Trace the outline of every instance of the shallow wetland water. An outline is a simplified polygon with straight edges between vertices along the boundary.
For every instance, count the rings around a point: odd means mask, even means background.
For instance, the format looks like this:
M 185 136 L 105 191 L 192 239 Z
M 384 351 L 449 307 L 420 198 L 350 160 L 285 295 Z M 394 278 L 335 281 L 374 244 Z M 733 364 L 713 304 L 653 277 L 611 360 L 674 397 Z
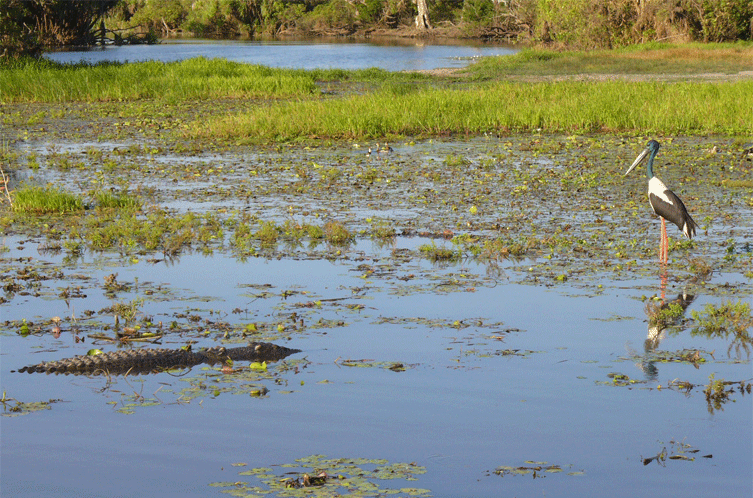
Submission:
M 751 164 L 731 138 L 663 138 L 656 173 L 683 198 L 702 229 L 689 244 L 672 225 L 669 268 L 658 266 L 659 222 L 650 215 L 643 175 L 621 176 L 645 143 L 646 137 L 524 135 L 392 143 L 393 153 L 365 155 L 371 143 L 265 148 L 239 147 L 193 150 L 160 140 L 158 132 L 115 143 L 52 133 L 11 144 L 18 154 L 16 178 L 57 185 L 87 198 L 96 189 L 130 193 L 143 204 L 136 214 L 104 212 L 93 205 L 82 215 L 6 224 L 0 270 L 4 287 L 0 333 L 4 407 L 2 421 L 2 496 L 38 495 L 283 496 L 627 496 L 750 496 L 752 472 L 750 329 L 711 331 L 703 323 L 705 306 L 751 302 L 751 243 L 753 235 Z M 165 348 L 228 346 L 263 340 L 302 350 L 282 361 L 262 365 L 207 366 L 140 376 L 83 376 L 16 373 L 22 366 L 103 350 L 156 346 L 117 339 L 128 328 Z M 155 225 L 193 213 L 187 241 L 163 233 L 154 249 L 147 238 L 119 239 L 105 252 L 96 249 L 107 227 L 147 220 Z M 664 298 L 682 305 L 678 314 L 657 329 L 646 315 Z M 325 470 L 329 476 L 326 484 L 295 489 L 283 483 Z M 723 378 L 726 396 L 708 397 L 703 390 Z M 348 231 L 344 240 L 320 235 L 334 226 Z

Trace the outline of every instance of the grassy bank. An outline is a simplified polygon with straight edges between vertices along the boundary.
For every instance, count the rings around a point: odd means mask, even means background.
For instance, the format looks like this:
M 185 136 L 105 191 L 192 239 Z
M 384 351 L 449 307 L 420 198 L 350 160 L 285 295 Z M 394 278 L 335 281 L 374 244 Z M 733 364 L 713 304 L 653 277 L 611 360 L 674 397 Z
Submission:
M 0 103 L 27 102 L 77 102 L 155 100 L 168 103 L 205 99 L 284 98 L 314 95 L 317 90 L 317 82 L 348 81 L 371 82 L 429 80 L 429 76 L 420 74 L 394 73 L 376 68 L 352 71 L 336 69 L 305 70 L 273 68 L 230 61 L 219 58 L 210 59 L 200 57 L 181 61 L 164 63 L 154 61 L 130 63 L 60 64 L 45 60 L 0 61 Z
M 512 56 L 484 59 L 457 78 L 434 78 L 424 74 L 389 72 L 374 68 L 360 71 L 275 69 L 216 59 L 199 58 L 169 63 L 153 62 L 61 65 L 46 61 L 24 61 L 4 65 L 0 71 L 0 103 L 106 102 L 128 117 L 127 102 L 143 103 L 152 122 L 143 129 L 181 129 L 186 138 L 242 142 L 269 142 L 319 138 L 334 139 L 356 139 L 386 136 L 426 136 L 536 130 L 547 132 L 627 132 L 671 134 L 750 134 L 753 117 L 753 80 L 738 77 L 716 82 L 688 81 L 671 83 L 659 81 L 671 73 L 677 77 L 702 72 L 735 73 L 753 69 L 753 43 L 719 45 L 649 45 L 612 51 L 560 52 L 529 49 Z M 642 75 L 646 78 L 604 78 L 600 81 L 576 81 L 569 76 L 586 74 Z M 170 110 L 182 119 L 160 124 L 158 113 L 148 109 Z M 238 105 L 220 105 L 216 101 L 236 99 Z M 6 115 L 5 122 L 15 122 L 23 118 Z M 269 105 L 257 106 L 258 100 L 267 100 Z M 565 77 L 555 82 L 551 75 Z
M 614 50 L 572 51 L 559 51 L 539 49 L 526 49 L 510 56 L 488 57 L 469 67 L 465 74 L 475 79 L 498 79 L 513 76 L 552 76 L 598 74 L 621 75 L 653 75 L 659 77 L 670 75 L 683 76 L 713 73 L 735 74 L 741 71 L 753 71 L 753 43 L 747 42 L 722 44 L 708 44 L 694 43 L 678 45 L 654 43 L 632 46 Z
M 607 81 L 603 82 L 562 82 L 525 83 L 506 82 L 459 90 L 433 89 L 398 94 L 388 91 L 324 101 L 284 102 L 268 108 L 196 123 L 188 130 L 188 136 L 195 138 L 221 138 L 235 140 L 287 141 L 302 138 L 352 139 L 393 135 L 422 136 L 528 130 L 540 129 L 547 132 L 627 131 L 688 134 L 721 133 L 736 134 L 750 132 L 753 103 L 753 81 L 722 83 L 676 83 Z
M 62 65 L 44 61 L 25 61 L 13 67 L 5 67 L 0 73 L 0 103 L 18 102 L 117 101 L 143 99 L 156 99 L 170 101 L 221 98 L 272 98 L 311 94 L 316 90 L 315 77 L 302 71 L 285 70 L 233 62 L 222 59 L 208 59 L 201 57 L 182 61 L 166 63 L 152 61 L 126 64 L 115 63 Z

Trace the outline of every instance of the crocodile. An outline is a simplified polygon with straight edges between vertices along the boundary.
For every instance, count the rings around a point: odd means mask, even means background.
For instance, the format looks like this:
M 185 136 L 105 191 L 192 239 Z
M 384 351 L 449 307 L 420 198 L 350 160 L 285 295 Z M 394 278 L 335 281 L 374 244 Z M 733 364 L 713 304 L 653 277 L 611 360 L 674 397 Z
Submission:
M 111 375 L 153 373 L 176 368 L 189 368 L 201 364 L 211 365 L 233 361 L 252 361 L 257 362 L 281 360 L 292 354 L 300 352 L 299 350 L 264 342 L 252 342 L 248 346 L 232 348 L 214 347 L 194 352 L 186 349 L 143 349 L 115 351 L 93 355 L 81 355 L 56 361 L 45 362 L 20 368 L 18 372 L 34 373 L 88 375 Z

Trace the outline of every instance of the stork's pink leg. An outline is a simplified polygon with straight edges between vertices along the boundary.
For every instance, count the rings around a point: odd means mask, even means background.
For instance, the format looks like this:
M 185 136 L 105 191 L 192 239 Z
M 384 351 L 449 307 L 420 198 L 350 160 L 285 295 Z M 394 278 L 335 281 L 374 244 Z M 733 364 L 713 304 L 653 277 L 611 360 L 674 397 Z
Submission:
M 661 219 L 662 231 L 661 238 L 661 242 L 660 259 L 662 263 L 667 264 L 668 260 L 668 237 L 666 231 L 666 224 L 665 220 L 662 216 Z

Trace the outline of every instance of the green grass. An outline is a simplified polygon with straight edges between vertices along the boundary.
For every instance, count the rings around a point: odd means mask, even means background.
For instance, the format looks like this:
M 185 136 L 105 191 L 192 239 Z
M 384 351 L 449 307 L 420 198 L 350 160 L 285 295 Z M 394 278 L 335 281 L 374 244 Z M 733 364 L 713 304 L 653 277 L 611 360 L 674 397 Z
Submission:
M 56 188 L 30 187 L 23 187 L 12 192 L 14 211 L 18 213 L 37 215 L 46 214 L 64 214 L 83 210 L 84 206 L 82 201 L 78 196 L 68 193 Z
M 753 43 L 715 44 L 705 44 L 695 43 L 678 45 L 651 43 L 653 44 L 636 45 L 614 50 L 574 51 L 562 52 L 544 49 L 525 49 L 511 56 L 488 57 L 469 67 L 464 73 L 474 79 L 500 79 L 509 76 L 555 76 L 594 74 L 632 75 L 655 75 L 662 76 L 670 74 L 685 75 L 704 73 L 735 73 L 753 70 Z
M 45 60 L 15 60 L 0 62 L 0 102 L 64 102 L 129 101 L 145 99 L 172 102 L 201 99 L 266 98 L 283 98 L 314 95 L 317 91 L 317 82 L 367 82 L 374 86 L 396 87 L 402 84 L 408 86 L 414 82 L 429 81 L 430 77 L 424 74 L 391 72 L 376 68 L 349 71 L 338 69 L 320 69 L 308 71 L 297 69 L 280 69 L 234 62 L 219 58 L 211 59 L 200 57 L 181 61 L 164 63 L 154 61 L 130 63 L 107 62 L 94 64 L 85 63 L 61 64 Z
M 141 207 L 141 203 L 134 197 L 126 193 L 96 192 L 95 197 L 97 206 L 102 209 L 138 209 Z
M 753 81 L 718 83 L 677 83 L 612 81 L 596 82 L 561 81 L 536 83 L 506 82 L 482 85 L 467 89 L 427 89 L 403 95 L 381 92 L 335 99 L 277 103 L 270 107 L 194 123 L 186 133 L 192 138 L 220 138 L 238 141 L 285 141 L 310 138 L 354 139 L 394 135 L 411 136 L 430 136 L 446 134 L 477 134 L 485 132 L 539 130 L 546 132 L 620 132 L 703 134 L 708 133 L 749 133 L 753 103 Z
M 0 73 L 0 103 L 20 102 L 113 101 L 144 99 L 179 101 L 195 99 L 285 97 L 311 94 L 317 90 L 313 76 L 303 71 L 278 69 L 232 62 L 224 59 L 208 59 L 201 57 L 182 61 L 165 63 L 152 61 L 124 64 L 118 63 L 80 64 L 58 64 L 47 61 L 26 61 L 4 65 Z

